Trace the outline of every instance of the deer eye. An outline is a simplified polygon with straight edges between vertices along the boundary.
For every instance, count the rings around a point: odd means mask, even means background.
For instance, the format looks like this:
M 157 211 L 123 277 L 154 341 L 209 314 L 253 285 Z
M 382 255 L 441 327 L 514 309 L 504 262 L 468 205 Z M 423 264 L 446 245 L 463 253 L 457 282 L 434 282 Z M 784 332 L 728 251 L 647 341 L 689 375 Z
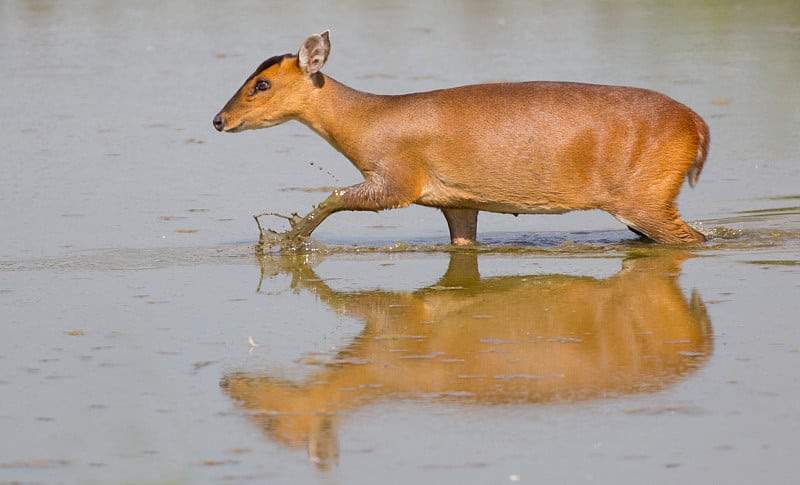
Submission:
M 270 89 L 271 85 L 269 81 L 264 79 L 261 79 L 256 82 L 254 87 L 256 91 L 265 91 L 269 89 Z

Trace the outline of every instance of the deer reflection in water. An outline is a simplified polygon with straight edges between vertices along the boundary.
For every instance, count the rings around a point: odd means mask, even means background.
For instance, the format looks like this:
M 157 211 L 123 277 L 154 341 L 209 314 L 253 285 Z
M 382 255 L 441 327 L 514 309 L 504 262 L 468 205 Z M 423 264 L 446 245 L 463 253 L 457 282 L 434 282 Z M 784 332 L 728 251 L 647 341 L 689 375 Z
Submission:
M 433 286 L 409 292 L 377 290 L 350 292 L 335 291 L 298 257 L 264 256 L 261 274 L 274 272 L 277 264 L 293 275 L 292 286 L 314 292 L 331 309 L 365 322 L 363 330 L 350 345 L 311 375 L 305 382 L 285 382 L 265 372 L 230 373 L 221 383 L 229 395 L 252 413 L 252 419 L 278 441 L 292 446 L 307 445 L 310 459 L 325 469 L 338 460 L 337 424 L 341 416 L 377 400 L 426 399 L 480 405 L 569 402 L 660 390 L 686 377 L 706 361 L 712 351 L 711 324 L 698 292 L 693 291 L 688 302 L 676 281 L 688 253 L 665 250 L 647 257 L 630 257 L 622 261 L 622 270 L 605 279 L 564 275 L 511 276 L 483 278 L 479 276 L 476 252 L 452 253 L 447 273 Z

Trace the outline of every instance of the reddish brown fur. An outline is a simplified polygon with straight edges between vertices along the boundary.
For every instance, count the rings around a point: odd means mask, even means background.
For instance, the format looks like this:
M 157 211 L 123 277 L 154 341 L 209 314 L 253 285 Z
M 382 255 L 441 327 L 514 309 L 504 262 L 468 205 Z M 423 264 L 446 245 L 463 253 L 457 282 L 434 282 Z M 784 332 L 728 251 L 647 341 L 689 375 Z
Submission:
M 480 278 L 475 252 L 452 252 L 448 271 L 435 285 L 412 292 L 378 290 L 336 291 L 302 259 L 269 256 L 261 259 L 263 274 L 275 274 L 277 267 L 289 272 L 295 291 L 310 290 L 320 304 L 365 324 L 362 332 L 334 354 L 316 357 L 337 365 L 318 365 L 301 381 L 284 381 L 278 372 L 263 371 L 256 375 L 230 374 L 223 383 L 227 393 L 252 412 L 255 420 L 271 435 L 286 444 L 306 444 L 315 461 L 338 449 L 336 429 L 339 417 L 376 402 L 424 396 L 427 404 L 457 399 L 459 404 L 494 405 L 569 402 L 660 390 L 682 380 L 702 366 L 713 352 L 712 327 L 705 306 L 696 291 L 687 299 L 676 281 L 688 254 L 671 250 L 625 260 L 621 272 L 604 279 L 563 275 L 523 275 Z
M 477 211 L 524 213 L 564 213 L 572 210 L 603 209 L 636 231 L 662 243 L 699 243 L 706 238 L 679 218 L 675 202 L 685 176 L 693 187 L 706 159 L 709 141 L 708 127 L 694 111 L 664 95 L 638 88 L 557 82 L 538 82 L 486 84 L 395 96 L 380 96 L 356 91 L 319 72 L 330 49 L 327 32 L 307 38 L 297 57 L 288 56 L 251 77 L 213 120 L 218 131 L 237 131 L 267 127 L 293 119 L 303 122 L 349 159 L 364 174 L 365 182 L 336 191 L 295 228 L 296 237 L 307 237 L 328 215 L 341 210 L 377 210 L 404 207 L 413 203 L 442 209 L 447 219 L 453 244 L 467 244 L 475 241 Z M 259 80 L 270 80 L 270 89 L 260 92 L 253 88 Z

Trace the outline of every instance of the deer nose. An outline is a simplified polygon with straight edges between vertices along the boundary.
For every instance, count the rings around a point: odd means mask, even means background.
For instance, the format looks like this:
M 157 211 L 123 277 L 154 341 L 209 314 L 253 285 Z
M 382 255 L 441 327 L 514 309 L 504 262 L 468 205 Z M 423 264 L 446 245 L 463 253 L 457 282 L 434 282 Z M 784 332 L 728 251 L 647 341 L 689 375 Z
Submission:
M 217 114 L 213 120 L 213 125 L 217 131 L 223 131 L 224 125 L 225 125 L 225 121 L 223 116 L 221 112 L 220 114 Z

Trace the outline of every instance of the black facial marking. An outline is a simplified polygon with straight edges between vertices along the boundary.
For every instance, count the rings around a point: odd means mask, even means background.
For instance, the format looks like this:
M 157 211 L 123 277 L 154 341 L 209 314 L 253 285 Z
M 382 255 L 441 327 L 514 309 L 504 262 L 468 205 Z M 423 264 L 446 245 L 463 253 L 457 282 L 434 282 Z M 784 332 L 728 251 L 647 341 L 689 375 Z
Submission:
M 292 54 L 284 54 L 286 55 L 272 57 L 263 62 L 255 71 L 246 81 L 246 82 L 251 80 L 259 74 L 268 68 L 276 64 L 278 64 L 283 60 L 287 58 L 294 57 Z

